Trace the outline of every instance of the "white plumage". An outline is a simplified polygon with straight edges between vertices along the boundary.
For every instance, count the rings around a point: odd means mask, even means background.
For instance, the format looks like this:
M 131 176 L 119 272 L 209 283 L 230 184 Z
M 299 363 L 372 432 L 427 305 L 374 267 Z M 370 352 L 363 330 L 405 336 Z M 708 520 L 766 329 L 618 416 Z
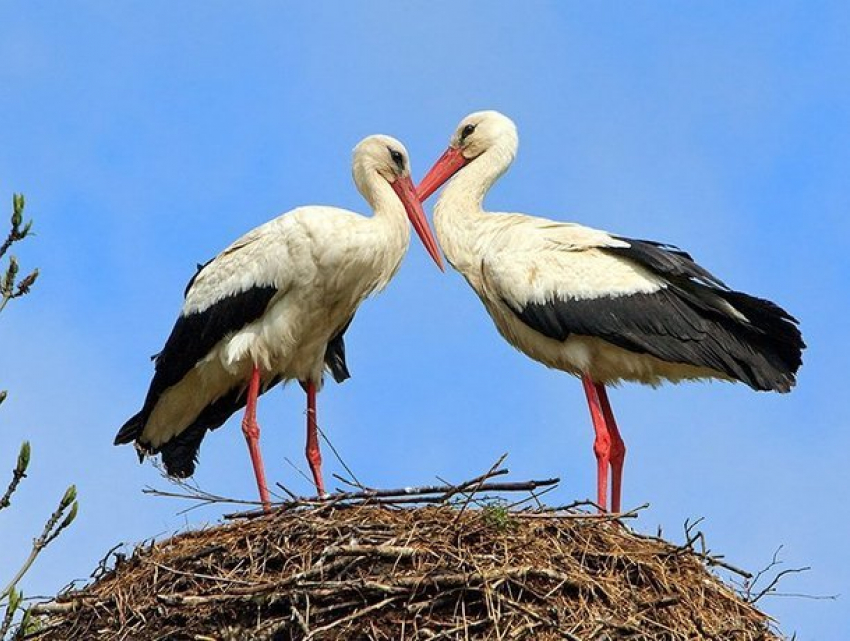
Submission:
M 251 230 L 200 269 L 188 286 L 180 316 L 162 352 L 156 358 L 156 371 L 143 409 L 126 423 L 116 438 L 116 444 L 134 441 L 142 454 L 161 452 L 168 473 L 185 477 L 193 472 L 198 448 L 206 431 L 218 427 L 234 412 L 247 403 L 245 428 L 263 502 L 269 501 L 255 437 L 258 429 L 252 415 L 256 394 L 284 380 L 299 380 L 308 392 L 308 456 L 318 490 L 323 492 L 315 424 L 314 392 L 321 387 L 323 371 L 327 366 L 339 381 L 347 377 L 342 336 L 362 300 L 385 287 L 397 271 L 409 244 L 408 217 L 439 266 L 439 255 L 411 183 L 407 152 L 399 141 L 386 136 L 370 136 L 355 148 L 353 159 L 354 182 L 375 213 L 369 218 L 336 207 L 300 207 Z M 252 396 L 252 381 L 257 389 Z
M 613 467 L 612 507 L 620 510 L 620 485 L 625 449 L 608 402 L 605 385 L 628 380 L 657 386 L 663 381 L 714 378 L 744 382 L 758 390 L 788 391 L 794 383 L 804 345 L 794 319 L 775 304 L 730 289 L 677 248 L 659 243 L 624 238 L 584 226 L 514 213 L 484 213 L 481 203 L 488 190 L 512 163 L 519 143 L 514 122 L 496 111 L 473 113 L 460 123 L 446 151 L 417 188 L 422 201 L 451 178 L 434 209 L 434 227 L 448 261 L 465 277 L 484 305 L 502 336 L 515 347 L 540 363 L 582 377 L 596 432 L 597 496 L 600 507 L 607 506 L 608 466 Z

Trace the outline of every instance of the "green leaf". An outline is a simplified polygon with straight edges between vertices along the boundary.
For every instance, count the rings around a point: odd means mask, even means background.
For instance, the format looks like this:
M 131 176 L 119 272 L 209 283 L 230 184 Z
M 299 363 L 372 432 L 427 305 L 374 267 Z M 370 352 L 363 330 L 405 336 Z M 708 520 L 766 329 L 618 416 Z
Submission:
M 23 475 L 26 471 L 30 462 L 31 448 L 29 441 L 24 441 L 21 446 L 18 457 L 16 471 L 19 474 Z
M 13 194 L 13 204 L 12 225 L 15 230 L 21 225 L 23 210 L 25 206 L 25 200 L 23 194 Z
M 60 510 L 66 509 L 70 504 L 76 500 L 77 495 L 77 491 L 75 485 L 70 485 L 67 489 L 60 502 Z

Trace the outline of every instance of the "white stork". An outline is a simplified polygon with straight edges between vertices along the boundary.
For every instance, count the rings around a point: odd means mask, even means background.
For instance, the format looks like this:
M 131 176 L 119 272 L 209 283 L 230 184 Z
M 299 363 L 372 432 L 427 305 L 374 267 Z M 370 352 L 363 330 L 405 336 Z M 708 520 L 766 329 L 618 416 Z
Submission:
M 629 239 L 579 225 L 513 213 L 485 214 L 481 202 L 491 186 L 510 166 L 518 149 L 518 135 L 513 121 L 496 111 L 469 114 L 459 125 L 447 149 L 418 186 L 421 202 L 453 176 L 434 208 L 434 226 L 448 262 L 463 275 L 480 298 L 502 336 L 518 350 L 545 365 L 581 377 L 595 432 L 594 452 L 597 460 L 597 502 L 601 509 L 607 509 L 608 472 L 611 468 L 611 509 L 620 512 L 622 472 L 626 450 L 610 406 L 605 386 L 627 380 L 656 386 L 665 381 L 677 382 L 688 379 L 719 379 L 742 382 L 757 390 L 789 391 L 794 384 L 804 344 L 795 319 L 774 303 L 729 289 L 677 247 L 650 241 Z
M 259 445 L 256 405 L 258 395 L 282 381 L 298 380 L 307 393 L 307 458 L 319 496 L 324 494 L 316 419 L 316 392 L 321 386 L 325 367 L 339 383 L 349 377 L 345 361 L 343 336 L 362 300 L 385 287 L 397 271 L 409 245 L 408 217 L 430 255 L 442 270 L 441 259 L 411 179 L 408 155 L 402 143 L 390 137 L 378 135 L 365 138 L 353 152 L 353 181 L 375 213 L 368 218 L 343 209 L 321 206 L 299 207 L 248 232 L 199 269 L 186 288 L 183 308 L 162 351 L 155 358 L 155 373 L 141 411 L 128 420 L 116 435 L 115 444 L 134 443 L 141 456 L 160 452 L 167 474 L 183 478 L 193 474 L 200 444 L 207 431 L 221 426 L 234 412 L 247 405 L 242 424 L 263 505 L 268 508 L 269 497 Z

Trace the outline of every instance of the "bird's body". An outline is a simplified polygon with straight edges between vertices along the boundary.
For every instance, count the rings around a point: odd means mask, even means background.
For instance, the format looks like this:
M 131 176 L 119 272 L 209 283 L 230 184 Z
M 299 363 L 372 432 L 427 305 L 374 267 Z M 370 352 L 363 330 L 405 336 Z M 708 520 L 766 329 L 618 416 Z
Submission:
M 580 225 L 513 213 L 493 214 L 482 210 L 483 195 L 513 161 L 517 146 L 516 130 L 510 120 L 495 112 L 479 112 L 463 120 L 448 150 L 418 187 L 422 201 L 453 175 L 433 210 L 435 230 L 448 261 L 463 275 L 484 305 L 501 335 L 514 347 L 543 364 L 582 377 L 594 420 L 599 471 L 598 500 L 604 507 L 609 459 L 614 469 L 614 509 L 619 510 L 619 477 L 625 450 L 608 402 L 605 386 L 627 380 L 651 385 L 693 379 L 719 379 L 743 382 L 758 390 L 790 391 L 801 362 L 802 340 L 794 319 L 774 303 L 731 290 L 678 248 L 654 242 L 625 238 Z
M 617 237 L 596 229 L 519 214 L 485 214 L 462 235 L 473 243 L 465 248 L 452 219 L 464 210 L 441 201 L 435 209 L 435 230 L 450 262 L 456 265 L 478 295 L 503 337 L 519 350 L 543 364 L 580 376 L 586 373 L 596 382 L 610 384 L 628 381 L 653 385 L 690 379 L 742 380 L 757 389 L 789 389 L 792 380 L 780 353 L 773 364 L 765 353 L 748 348 L 760 331 L 746 325 L 746 311 L 765 302 L 727 289 L 718 281 L 696 271 L 698 267 L 683 253 L 675 248 Z M 690 268 L 695 278 L 675 275 L 647 262 L 643 254 L 651 252 L 686 269 Z M 794 353 L 783 355 L 793 361 Z
M 375 167 L 374 158 L 390 150 L 399 155 L 396 181 L 410 181 L 401 144 L 391 138 L 374 135 L 355 148 L 354 181 L 375 212 L 368 218 L 343 209 L 317 206 L 297 208 L 248 232 L 199 269 L 188 285 L 181 313 L 161 353 L 155 357 L 156 370 L 142 410 L 127 422 L 116 437 L 116 443 L 135 442 L 141 453 L 161 453 L 168 474 L 183 477 L 193 474 L 198 448 L 206 432 L 223 424 L 231 414 L 250 402 L 249 387 L 253 380 L 260 393 L 281 381 L 299 380 L 310 395 L 321 387 L 323 370 L 327 367 L 338 381 L 348 377 L 342 336 L 363 299 L 386 286 L 396 273 L 409 245 L 409 226 L 404 212 L 412 205 L 397 192 L 413 188 L 394 186 Z M 419 233 L 424 223 L 424 217 L 414 223 Z

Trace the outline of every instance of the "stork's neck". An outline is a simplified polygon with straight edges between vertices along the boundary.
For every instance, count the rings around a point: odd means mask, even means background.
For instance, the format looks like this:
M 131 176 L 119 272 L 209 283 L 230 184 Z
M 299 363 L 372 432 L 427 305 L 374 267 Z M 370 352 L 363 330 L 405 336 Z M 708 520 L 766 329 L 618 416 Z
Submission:
M 513 161 L 514 151 L 506 146 L 494 146 L 470 162 L 455 174 L 443 191 L 435 207 L 434 214 L 434 222 L 436 234 L 446 256 L 454 268 L 465 274 L 470 270 L 478 269 L 481 261 L 477 257 L 477 245 L 482 238 L 478 228 L 485 223 L 487 217 L 482 207 L 484 197 L 495 182 L 508 168 Z
M 383 288 L 395 274 L 409 246 L 410 228 L 405 209 L 398 196 L 387 181 L 376 173 L 367 183 L 361 191 L 373 211 L 373 215 L 369 220 L 368 224 L 373 233 L 376 266 L 381 273 L 378 288 Z

